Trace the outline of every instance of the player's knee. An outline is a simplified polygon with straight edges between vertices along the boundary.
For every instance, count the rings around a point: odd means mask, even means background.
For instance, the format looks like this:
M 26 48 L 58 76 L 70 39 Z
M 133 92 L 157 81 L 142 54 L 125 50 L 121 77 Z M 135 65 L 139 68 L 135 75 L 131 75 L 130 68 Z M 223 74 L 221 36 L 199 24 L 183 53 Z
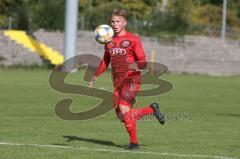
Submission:
M 127 111 L 122 111 L 124 112 L 120 112 L 118 115 L 119 120 L 122 122 L 124 122 L 127 114 Z
M 130 111 L 128 110 L 121 110 L 119 114 L 118 112 L 118 115 L 117 115 L 120 121 L 123 122 L 124 122 L 128 112 Z
M 119 106 L 120 112 L 123 116 L 129 112 L 130 111 L 130 107 L 123 105 L 121 105 Z
M 124 116 L 121 112 L 117 114 L 118 119 L 122 122 L 124 122 Z

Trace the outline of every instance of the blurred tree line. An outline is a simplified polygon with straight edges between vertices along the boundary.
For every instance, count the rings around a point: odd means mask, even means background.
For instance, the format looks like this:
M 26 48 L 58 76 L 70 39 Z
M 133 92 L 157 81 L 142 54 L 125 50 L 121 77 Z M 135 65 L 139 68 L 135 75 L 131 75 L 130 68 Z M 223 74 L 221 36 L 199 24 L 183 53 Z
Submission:
M 137 32 L 144 35 L 156 36 L 176 34 L 176 35 L 187 34 L 201 34 L 217 36 L 220 32 L 221 27 L 222 11 L 223 0 L 79 0 L 78 28 L 84 30 L 92 30 L 99 24 L 109 23 L 110 13 L 115 8 L 125 8 L 128 12 L 128 28 L 130 31 Z M 0 0 L 0 29 L 6 29 L 10 27 L 14 29 L 31 30 L 43 29 L 51 31 L 60 30 L 61 32 L 64 28 L 65 8 L 65 0 Z M 240 0 L 228 0 L 227 23 L 227 32 L 240 32 Z

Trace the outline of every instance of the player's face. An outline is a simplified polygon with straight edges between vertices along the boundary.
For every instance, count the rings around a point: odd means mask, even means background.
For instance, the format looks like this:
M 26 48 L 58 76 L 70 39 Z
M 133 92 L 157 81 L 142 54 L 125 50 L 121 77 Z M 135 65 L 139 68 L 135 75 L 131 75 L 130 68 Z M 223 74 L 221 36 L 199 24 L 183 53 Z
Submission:
M 126 31 L 125 28 L 125 26 L 127 23 L 124 17 L 115 15 L 112 15 L 111 20 L 111 25 L 115 33 L 116 34 L 120 34 Z

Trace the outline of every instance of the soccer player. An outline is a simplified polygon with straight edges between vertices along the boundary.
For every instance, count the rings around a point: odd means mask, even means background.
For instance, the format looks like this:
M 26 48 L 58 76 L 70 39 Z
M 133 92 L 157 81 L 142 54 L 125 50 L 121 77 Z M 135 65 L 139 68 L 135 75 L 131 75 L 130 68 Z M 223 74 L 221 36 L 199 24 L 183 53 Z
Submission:
M 160 111 L 157 103 L 152 103 L 151 105 L 141 108 L 133 108 L 133 103 L 134 105 L 136 95 L 140 88 L 141 82 L 141 69 L 145 68 L 147 63 L 146 64 L 145 54 L 139 37 L 127 31 L 126 30 L 127 19 L 127 14 L 125 10 L 121 9 L 116 9 L 112 11 L 111 20 L 111 25 L 114 31 L 114 36 L 111 42 L 105 44 L 105 50 L 103 58 L 96 72 L 93 76 L 88 85 L 89 89 L 93 88 L 94 81 L 106 70 L 110 63 L 112 67 L 112 74 L 114 89 L 114 106 L 116 113 L 118 117 L 124 124 L 126 128 L 130 138 L 130 144 L 126 149 L 138 149 L 139 145 L 137 137 L 136 126 L 136 121 L 142 117 L 146 115 L 152 114 L 158 119 L 161 124 L 165 124 L 165 120 L 163 115 Z

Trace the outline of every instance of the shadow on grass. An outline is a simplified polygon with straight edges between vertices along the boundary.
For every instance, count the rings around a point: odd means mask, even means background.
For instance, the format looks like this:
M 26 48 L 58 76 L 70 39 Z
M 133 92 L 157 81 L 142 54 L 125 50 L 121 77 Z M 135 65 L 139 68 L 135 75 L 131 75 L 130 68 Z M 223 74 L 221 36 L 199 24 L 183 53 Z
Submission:
M 126 148 L 127 145 L 118 145 L 110 141 L 101 140 L 97 139 L 93 139 L 80 137 L 74 136 L 63 136 L 66 140 L 67 138 L 67 142 L 76 141 L 81 141 L 91 143 L 103 145 L 116 147 L 121 148 Z
M 222 116 L 233 117 L 240 118 L 240 114 L 232 113 L 220 113 L 222 114 L 217 114 L 215 115 Z

